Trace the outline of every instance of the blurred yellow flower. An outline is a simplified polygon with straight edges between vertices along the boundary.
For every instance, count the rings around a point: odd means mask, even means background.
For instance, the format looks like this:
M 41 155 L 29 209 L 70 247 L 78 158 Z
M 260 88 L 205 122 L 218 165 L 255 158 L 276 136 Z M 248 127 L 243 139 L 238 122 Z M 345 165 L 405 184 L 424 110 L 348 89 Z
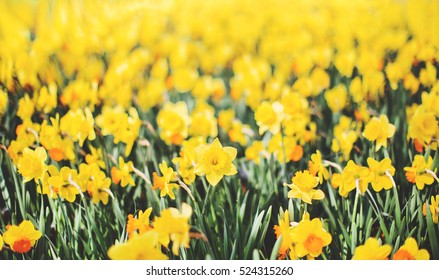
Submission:
M 405 240 L 404 245 L 401 246 L 395 253 L 392 258 L 392 260 L 429 260 L 430 256 L 427 250 L 425 249 L 419 249 L 418 245 L 415 239 L 411 237 L 410 237 Z
M 0 235 L 0 251 L 3 249 L 3 245 L 4 243 L 2 235 Z
M 177 175 L 175 171 L 170 167 L 168 167 L 166 162 L 164 160 L 159 166 L 160 171 L 162 174 L 162 176 L 158 176 L 157 172 L 153 172 L 153 184 L 152 188 L 153 190 L 160 189 L 160 196 L 163 197 L 167 195 L 172 199 L 175 199 L 175 194 L 173 193 L 173 189 L 178 189 L 179 185 L 173 182 L 177 181 Z
M 83 110 L 82 109 L 70 110 L 61 118 L 60 123 L 60 130 L 66 133 L 72 137 L 73 141 L 78 141 L 80 146 L 82 147 L 85 139 L 94 140 L 96 136 L 94 129 L 94 119 L 92 113 L 88 107 Z
M 4 243 L 8 244 L 12 250 L 12 251 L 20 253 L 25 253 L 29 251 L 35 244 L 37 240 L 41 238 L 42 235 L 40 231 L 36 230 L 34 226 L 31 221 L 25 220 L 18 225 L 8 226 L 6 231 L 3 236 Z
M 418 106 L 415 110 L 414 114 L 408 121 L 408 131 L 407 135 L 409 138 L 416 139 L 424 146 L 430 145 L 431 141 L 437 134 L 439 130 L 438 125 L 437 117 L 434 112 L 429 112 L 425 110 L 424 106 Z
M 196 147 L 195 150 L 197 160 L 197 164 L 194 171 L 196 175 L 201 176 L 206 175 L 206 179 L 212 186 L 216 186 L 221 179 L 222 179 L 224 175 L 229 176 L 233 175 L 237 173 L 236 167 L 234 166 L 232 162 L 235 158 L 237 154 L 237 150 L 232 147 L 223 147 L 217 137 L 215 139 L 212 143 L 208 145 L 202 144 Z
M 316 176 L 318 175 L 320 185 L 322 182 L 323 184 L 323 179 L 328 180 L 329 178 L 329 173 L 327 168 L 323 165 L 321 153 L 317 149 L 315 153 L 311 155 L 311 159 L 308 163 L 309 167 L 309 171 L 311 175 Z
M 346 106 L 348 99 L 346 86 L 342 84 L 340 84 L 331 89 L 326 91 L 325 95 L 325 99 L 329 107 L 333 113 L 337 113 L 341 111 Z
M 8 103 L 8 94 L 4 91 L 1 88 L 0 90 L 0 117 L 3 116 L 6 111 Z
M 312 200 L 320 200 L 324 199 L 325 195 L 324 195 L 323 191 L 315 189 L 319 183 L 319 178 L 313 175 L 307 170 L 303 171 L 297 171 L 292 179 L 292 184 L 284 183 L 284 186 L 287 186 L 292 189 L 288 192 L 288 198 L 298 198 L 309 204 L 312 204 Z
M 195 148 L 193 143 L 189 141 L 183 141 L 182 148 L 179 153 L 180 157 L 177 157 L 172 160 L 173 163 L 177 165 L 177 169 L 178 173 L 186 184 L 192 184 L 195 180 L 195 171 L 194 173 L 196 156 L 195 153 Z
M 178 256 L 180 246 L 187 248 L 189 247 L 190 235 L 190 228 L 189 221 L 192 214 L 192 210 L 191 206 L 185 203 L 182 203 L 181 208 L 181 212 L 175 208 L 170 208 L 166 209 L 161 212 L 161 216 L 156 218 L 153 223 L 153 229 L 159 233 L 159 241 L 163 246 L 167 247 L 172 240 L 172 251 L 174 255 Z
M 261 136 L 264 132 L 269 131 L 273 134 L 278 134 L 281 128 L 281 123 L 283 119 L 283 107 L 281 103 L 277 102 L 271 103 L 265 101 L 260 104 L 256 110 L 255 115 L 255 119 L 259 128 L 259 133 Z
M 386 115 L 380 115 L 380 118 L 374 117 L 367 123 L 363 132 L 363 136 L 370 141 L 376 141 L 375 151 L 378 151 L 382 146 L 387 148 L 387 139 L 393 137 L 394 133 L 395 133 L 396 129 L 394 125 L 389 123 Z
M 25 183 L 33 179 L 37 182 L 39 178 L 40 180 L 47 169 L 47 165 L 45 163 L 47 159 L 47 154 L 45 149 L 41 147 L 37 147 L 34 151 L 28 148 L 24 148 L 22 156 L 18 159 L 17 166 L 18 172 L 23 176 Z
M 114 245 L 110 247 L 107 253 L 109 258 L 115 260 L 166 260 L 169 258 L 164 254 L 162 253 L 160 243 L 158 242 L 159 238 L 159 233 L 155 231 L 149 231 L 145 233 L 140 235 L 135 235 L 131 238 L 125 243 L 119 244 Z
M 160 138 L 168 144 L 172 144 L 179 145 L 187 138 L 188 134 L 188 129 L 190 122 L 187 106 L 185 102 L 179 102 L 174 104 L 172 103 L 166 103 L 160 111 L 157 116 L 157 123 L 160 130 Z
M 123 158 L 119 155 L 119 168 L 113 166 L 111 170 L 111 174 L 112 180 L 115 184 L 119 184 L 120 182 L 121 187 L 125 187 L 129 184 L 131 186 L 135 186 L 135 183 L 131 175 L 134 169 L 133 162 L 131 161 L 125 162 Z
M 266 153 L 264 145 L 262 141 L 254 141 L 245 151 L 245 155 L 247 160 L 249 160 L 253 161 L 257 164 L 261 163 L 260 162 L 261 156 L 262 158 L 266 157 Z
M 392 246 L 385 244 L 386 245 L 381 245 L 381 240 L 377 240 L 376 238 L 371 237 L 366 240 L 366 241 L 364 245 L 357 246 L 353 255 L 352 260 L 388 260 L 388 258 L 391 252 L 392 248 Z
M 148 208 L 144 211 L 140 210 L 138 214 L 137 218 L 136 218 L 131 214 L 128 215 L 127 228 L 128 238 L 131 239 L 134 235 L 138 234 L 142 234 L 153 229 L 150 224 L 150 216 L 152 212 L 152 207 Z

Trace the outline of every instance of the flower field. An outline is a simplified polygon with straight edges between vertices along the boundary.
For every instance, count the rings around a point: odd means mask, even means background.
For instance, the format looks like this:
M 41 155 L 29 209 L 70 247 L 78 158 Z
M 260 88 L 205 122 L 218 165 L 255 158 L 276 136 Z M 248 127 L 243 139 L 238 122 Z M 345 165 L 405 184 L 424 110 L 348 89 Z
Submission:
M 303 259 L 307 260 L 396 259 L 439 259 L 439 150 L 439 2 L 428 0 L 318 0 L 306 1 L 268 0 L 163 0 L 159 1 L 51 0 L 8 0 L 0 2 L 0 224 L 0 259 L 82 259 L 228 260 Z

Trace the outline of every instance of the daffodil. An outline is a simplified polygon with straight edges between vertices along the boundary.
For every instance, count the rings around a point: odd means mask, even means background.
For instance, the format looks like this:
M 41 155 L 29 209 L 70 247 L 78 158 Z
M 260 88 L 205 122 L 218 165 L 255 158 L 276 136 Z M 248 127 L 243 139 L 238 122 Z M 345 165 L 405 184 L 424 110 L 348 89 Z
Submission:
M 132 161 L 125 162 L 123 158 L 124 157 L 119 156 L 119 166 L 118 168 L 114 166 L 112 167 L 111 172 L 112 181 L 116 184 L 120 184 L 121 187 L 125 187 L 129 184 L 131 186 L 135 186 L 135 183 L 131 175 L 133 171 L 134 166 Z
M 340 84 L 329 90 L 327 90 L 325 94 L 325 98 L 329 108 L 330 108 L 333 113 L 337 113 L 341 111 L 346 105 L 347 103 L 347 91 L 346 87 L 342 84 Z
M 288 198 L 299 198 L 308 204 L 312 204 L 312 200 L 322 200 L 325 196 L 323 191 L 315 189 L 319 183 L 319 178 L 313 175 L 307 170 L 303 171 L 297 171 L 292 179 L 292 184 L 284 183 L 284 186 L 288 186 L 291 189 L 288 194 Z
M 4 243 L 2 235 L 0 235 L 0 252 L 3 248 Z
M 428 260 L 430 259 L 430 255 L 426 249 L 419 249 L 418 245 L 415 239 L 411 237 L 410 237 L 405 240 L 404 245 L 401 246 L 395 253 L 392 258 L 394 260 Z
M 212 143 L 208 145 L 202 144 L 196 147 L 195 151 L 197 159 L 197 164 L 194 171 L 196 175 L 201 176 L 206 175 L 206 179 L 212 186 L 216 186 L 221 179 L 225 176 L 229 176 L 233 175 L 237 173 L 236 167 L 234 166 L 232 162 L 235 158 L 237 154 L 237 150 L 232 147 L 223 147 L 217 137 Z
M 317 176 L 318 175 L 320 185 L 323 181 L 323 179 L 327 180 L 329 177 L 329 173 L 327 168 L 323 165 L 321 153 L 317 149 L 315 153 L 311 155 L 311 159 L 308 163 L 309 167 L 309 171 L 313 176 Z
M 81 189 L 77 183 L 78 181 L 77 175 L 77 171 L 68 167 L 64 166 L 59 171 L 59 173 L 51 175 L 48 179 L 48 183 L 52 186 L 61 197 L 65 199 L 69 202 L 73 202 L 76 198 L 77 194 L 81 193 Z
M 364 245 L 356 246 L 354 254 L 352 258 L 354 260 L 388 260 L 388 258 L 391 252 L 392 248 L 392 246 L 385 244 L 386 245 L 381 245 L 381 241 L 376 239 L 376 238 L 371 237 L 366 240 L 366 241 Z
M 189 220 L 192 214 L 192 209 L 190 205 L 183 203 L 181 207 L 181 212 L 175 208 L 170 208 L 166 209 L 161 212 L 161 216 L 156 218 L 153 223 L 154 230 L 156 230 L 159 234 L 159 241 L 162 245 L 167 247 L 172 240 L 172 251 L 174 255 L 179 255 L 179 250 L 180 246 L 187 248 L 189 247 L 190 235 L 189 233 L 190 229 Z
M 424 202 L 422 212 L 425 217 L 427 214 L 427 208 L 425 207 L 429 207 L 433 223 L 438 224 L 439 218 L 439 195 L 437 195 L 431 197 L 431 203 L 427 206 L 426 202 L 425 204 Z
M 134 236 L 125 243 L 117 244 L 110 247 L 107 253 L 109 258 L 115 260 L 165 260 L 169 258 L 166 255 L 162 253 L 160 243 L 158 242 L 159 238 L 159 233 L 155 231 L 150 231 L 143 234 Z
M 128 237 L 131 238 L 135 235 L 138 234 L 142 234 L 153 229 L 150 224 L 150 216 L 152 212 L 152 207 L 148 208 L 144 211 L 140 210 L 136 218 L 131 214 L 128 215 L 127 228 Z
M 394 182 L 393 177 L 395 173 L 395 169 L 392 165 L 391 158 L 385 158 L 379 162 L 370 157 L 366 160 L 369 166 L 370 174 L 370 178 L 371 184 L 373 189 L 377 192 L 381 191 L 383 189 L 387 190 L 392 188 L 394 186 Z
M 172 199 L 175 199 L 175 194 L 173 193 L 173 189 L 178 189 L 179 185 L 174 182 L 177 181 L 177 175 L 175 171 L 170 167 L 168 167 L 166 162 L 164 160 L 159 166 L 160 171 L 162 174 L 162 176 L 158 176 L 158 175 L 155 171 L 153 174 L 153 190 L 160 189 L 160 196 L 163 197 L 167 195 Z
M 265 131 L 269 131 L 273 134 L 277 134 L 281 128 L 281 123 L 283 119 L 283 106 L 280 102 L 275 102 L 271 104 L 267 102 L 264 102 L 260 104 L 255 113 L 255 119 L 259 128 L 259 134 L 262 135 Z
M 192 142 L 188 141 L 183 141 L 182 148 L 180 152 L 180 157 L 173 158 L 172 162 L 178 166 L 178 173 L 186 184 L 192 184 L 195 180 L 195 171 L 194 173 L 196 155 L 195 154 L 195 148 Z
M 404 169 L 406 172 L 406 177 L 409 182 L 416 184 L 417 188 L 420 190 L 424 189 L 425 185 L 430 185 L 434 182 L 434 178 L 433 173 L 430 169 L 432 165 L 433 161 L 430 156 L 427 162 L 424 157 L 420 155 L 415 155 L 413 162 L 411 167 L 405 167 Z
M 37 147 L 34 151 L 28 148 L 24 148 L 23 155 L 19 159 L 17 163 L 17 167 L 18 171 L 23 177 L 25 182 L 27 182 L 33 179 L 36 181 L 40 179 L 43 175 L 47 168 L 46 162 L 47 158 L 47 154 L 45 149 L 41 147 Z
M 31 221 L 25 220 L 18 225 L 8 226 L 6 231 L 3 235 L 4 244 L 5 243 L 9 245 L 12 251 L 20 253 L 25 253 L 29 251 L 35 244 L 37 240 L 41 238 L 42 235 L 40 231 L 36 230 L 34 226 Z
M 69 110 L 67 114 L 62 117 L 60 121 L 60 130 L 66 133 L 71 136 L 74 141 L 78 141 L 81 147 L 86 139 L 94 140 L 96 136 L 94 129 L 94 119 L 92 113 L 88 107 L 83 110 L 81 109 Z
M 246 159 L 254 161 L 257 164 L 261 163 L 260 162 L 261 157 L 266 157 L 266 153 L 263 142 L 261 141 L 254 141 L 245 151 L 245 153 Z
M 356 189 L 359 193 L 363 194 L 366 192 L 368 185 L 370 181 L 370 172 L 368 168 L 360 165 L 355 164 L 351 159 L 347 164 L 347 165 L 343 170 L 341 174 L 337 173 L 333 175 L 331 182 L 334 187 L 336 188 L 340 187 L 339 192 L 341 196 L 346 197 L 352 190 Z
M 294 250 L 294 243 L 292 237 L 292 228 L 290 224 L 289 210 L 285 210 L 283 218 L 279 220 L 279 225 L 275 225 L 274 227 L 274 231 L 277 239 L 279 239 L 282 235 L 282 241 L 281 245 L 279 249 L 278 256 L 279 259 L 284 259 L 289 250 Z
M 188 135 L 188 129 L 190 122 L 187 106 L 185 102 L 179 102 L 174 104 L 172 103 L 166 103 L 160 111 L 157 116 L 157 123 L 160 130 L 160 138 L 168 144 L 180 145 L 183 141 Z
M 387 147 L 387 139 L 393 137 L 396 130 L 395 126 L 392 124 L 390 124 L 386 115 L 380 115 L 380 118 L 374 117 L 367 123 L 365 128 L 363 132 L 363 136 L 370 141 L 376 141 L 376 145 L 375 150 L 378 151 L 382 147 Z
M 319 218 L 310 219 L 309 213 L 306 212 L 302 219 L 294 229 L 292 234 L 292 238 L 296 244 L 296 253 L 298 257 L 302 257 L 307 256 L 314 258 L 319 256 L 323 253 L 323 248 L 329 245 L 332 241 L 332 235 L 323 228 L 323 224 Z

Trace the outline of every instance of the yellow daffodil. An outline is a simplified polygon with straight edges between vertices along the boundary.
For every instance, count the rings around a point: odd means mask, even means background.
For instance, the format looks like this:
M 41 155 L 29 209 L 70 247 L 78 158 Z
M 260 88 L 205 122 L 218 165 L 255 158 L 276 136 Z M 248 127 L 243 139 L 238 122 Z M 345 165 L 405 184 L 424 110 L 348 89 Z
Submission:
M 298 198 L 309 204 L 312 204 L 312 200 L 322 200 L 325 196 L 323 191 L 315 189 L 319 183 L 319 178 L 313 175 L 307 170 L 303 171 L 297 171 L 292 179 L 292 184 L 284 183 L 284 186 L 288 186 L 291 189 L 288 194 L 288 198 Z
M 233 175 L 237 173 L 236 167 L 234 166 L 232 162 L 235 158 L 237 154 L 237 150 L 232 147 L 223 147 L 217 137 L 212 143 L 208 145 L 202 144 L 196 147 L 195 151 L 197 159 L 197 164 L 194 171 L 196 175 L 201 176 L 206 175 L 206 179 L 212 186 L 216 186 L 221 179 L 225 176 L 229 176 Z
M 65 199 L 69 202 L 73 202 L 76 198 L 77 194 L 81 193 L 81 189 L 78 184 L 77 171 L 65 166 L 60 169 L 59 172 L 55 172 L 48 178 L 48 182 L 52 188 L 56 190 L 55 192 L 60 196 Z
M 133 163 L 132 161 L 125 162 L 123 158 L 119 155 L 119 168 L 113 166 L 111 170 L 111 174 L 112 180 L 115 184 L 120 184 L 121 187 L 125 187 L 129 184 L 131 186 L 135 186 L 135 182 L 131 176 L 131 172 L 132 173 L 134 168 Z
M 321 153 L 317 149 L 315 153 L 311 155 L 311 159 L 308 163 L 309 167 L 309 171 L 313 176 L 317 176 L 318 175 L 320 185 L 322 182 L 323 184 L 323 179 L 328 180 L 329 176 L 329 173 L 326 167 L 323 165 Z
M 394 186 L 394 182 L 393 177 L 395 173 L 395 169 L 392 165 L 391 158 L 385 158 L 379 162 L 370 157 L 366 160 L 369 166 L 370 174 L 370 178 L 371 184 L 373 189 L 377 192 L 381 191 L 383 189 L 387 190 L 392 188 Z
M 160 171 L 162 174 L 162 176 L 158 176 L 158 175 L 155 171 L 153 174 L 153 190 L 160 189 L 160 196 L 163 197 L 167 195 L 172 199 L 175 199 L 175 194 L 173 193 L 173 189 L 178 189 L 179 185 L 174 182 L 177 181 L 177 175 L 175 171 L 170 167 L 168 167 L 166 162 L 164 160 L 159 166 Z
M 278 256 L 279 259 L 284 259 L 289 250 L 294 250 L 294 246 L 292 236 L 292 228 L 290 224 L 289 210 L 284 211 L 284 218 L 279 220 L 279 225 L 275 225 L 274 227 L 274 231 L 277 239 L 281 236 L 282 236 L 282 241 L 281 245 L 279 249 Z
M 4 91 L 1 88 L 0 90 L 0 117 L 3 116 L 7 108 L 8 100 L 8 94 Z
M 3 248 L 4 243 L 2 235 L 0 235 L 0 252 Z
M 430 144 L 432 140 L 437 134 L 439 130 L 438 125 L 437 116 L 435 116 L 434 112 L 430 112 L 425 109 L 423 105 L 416 108 L 416 109 L 413 115 L 408 122 L 408 130 L 407 137 L 414 139 L 418 139 L 422 145 L 422 146 L 426 146 Z
M 160 130 L 160 136 L 167 144 L 171 144 L 180 145 L 183 141 L 188 135 L 188 129 L 190 122 L 187 106 L 185 102 L 179 102 L 175 104 L 170 103 L 166 103 L 160 111 L 157 116 L 157 123 Z
M 263 142 L 261 141 L 254 141 L 245 151 L 246 160 L 247 159 L 253 161 L 257 164 L 261 163 L 260 162 L 261 156 L 264 157 L 266 157 L 266 153 Z
M 167 247 L 172 240 L 172 251 L 174 255 L 179 255 L 179 251 L 180 245 L 188 249 L 190 238 L 189 231 L 190 229 L 189 220 L 192 214 L 192 210 L 191 206 L 185 203 L 182 203 L 181 212 L 175 208 L 169 208 L 162 211 L 160 217 L 157 217 L 153 223 L 153 229 L 159 233 L 159 241 L 162 245 Z
M 12 251 L 20 253 L 25 253 L 29 251 L 35 244 L 37 240 L 41 238 L 42 235 L 40 231 L 36 230 L 31 222 L 27 220 L 23 220 L 18 226 L 16 225 L 8 226 L 6 231 L 3 235 L 4 244 L 5 243 L 9 245 Z
M 434 181 L 433 173 L 430 169 L 433 161 L 430 156 L 427 162 L 424 157 L 420 155 L 415 155 L 413 162 L 411 167 L 406 167 L 403 169 L 407 172 L 405 174 L 408 181 L 415 184 L 419 190 L 423 190 L 425 185 L 431 185 Z
M 262 102 L 258 107 L 255 113 L 255 119 L 259 128 L 259 134 L 262 135 L 265 131 L 269 131 L 273 134 L 278 134 L 281 128 L 281 123 L 283 119 L 283 106 L 280 102 L 275 102 L 271 104 L 267 102 Z
M 340 84 L 331 89 L 326 91 L 325 96 L 326 101 L 329 107 L 333 113 L 337 113 L 339 112 L 346 106 L 347 102 L 347 91 L 346 87 L 342 84 Z
M 131 214 L 128 215 L 127 228 L 128 237 L 131 239 L 134 235 L 138 234 L 142 234 L 153 229 L 150 224 L 150 216 L 152 212 L 152 207 L 148 208 L 144 211 L 140 210 L 138 214 L 137 218 L 136 218 Z
M 376 141 L 376 145 L 375 150 L 378 151 L 382 147 L 387 147 L 387 139 L 392 137 L 395 133 L 396 129 L 394 125 L 389 123 L 388 119 L 386 115 L 380 115 L 380 118 L 374 117 L 367 123 L 365 128 L 363 132 L 363 136 L 370 141 Z
M 368 185 L 370 181 L 370 172 L 368 168 L 355 164 L 351 159 L 347 164 L 347 165 L 343 170 L 341 174 L 337 173 L 333 175 L 331 183 L 336 188 L 340 187 L 339 192 L 341 196 L 346 197 L 352 190 L 357 189 L 358 192 L 362 194 L 366 192 Z
M 310 219 L 309 213 L 306 212 L 302 219 L 294 229 L 292 234 L 292 238 L 296 244 L 296 253 L 298 257 L 302 257 L 307 256 L 313 258 L 317 257 L 321 255 L 323 251 L 323 247 L 327 246 L 332 242 L 332 237 L 330 233 L 326 232 L 320 219 L 318 218 Z
M 74 141 L 78 141 L 81 147 L 86 139 L 94 140 L 96 136 L 94 129 L 94 119 L 92 113 L 88 107 L 83 110 L 81 109 L 69 110 L 67 114 L 62 117 L 60 121 L 60 130 L 66 133 L 71 136 Z
M 395 253 L 392 258 L 394 260 L 428 260 L 430 259 L 430 255 L 426 249 L 419 249 L 418 245 L 415 239 L 411 237 L 410 237 L 405 240 L 404 245 L 401 246 Z
M 166 260 L 169 258 L 161 252 L 161 247 L 159 241 L 159 233 L 155 231 L 149 231 L 143 234 L 134 236 L 125 243 L 119 244 L 114 245 L 110 247 L 107 253 L 109 258 L 115 260 Z
M 195 148 L 192 142 L 188 141 L 183 141 L 182 148 L 180 152 L 180 157 L 173 158 L 172 162 L 178 166 L 177 170 L 179 175 L 183 178 L 183 181 L 187 184 L 192 184 L 195 180 L 195 171 L 194 173 L 196 155 L 195 157 Z
M 431 197 L 431 202 L 428 206 L 430 208 L 430 212 L 432 217 L 433 223 L 438 224 L 439 218 L 439 195 L 437 195 Z M 422 212 L 425 217 L 427 215 L 427 204 L 425 203 L 424 202 Z
M 352 258 L 354 260 L 388 260 L 390 254 L 392 249 L 392 246 L 385 244 L 386 245 L 381 245 L 381 241 L 376 239 L 376 238 L 371 237 L 366 240 L 366 241 L 364 245 L 356 246 L 354 254 Z
M 18 172 L 23 176 L 25 183 L 33 179 L 36 181 L 42 177 L 44 173 L 47 169 L 47 165 L 45 163 L 47 159 L 47 154 L 45 148 L 39 147 L 34 150 L 28 148 L 24 148 L 22 157 L 18 159 L 17 166 Z

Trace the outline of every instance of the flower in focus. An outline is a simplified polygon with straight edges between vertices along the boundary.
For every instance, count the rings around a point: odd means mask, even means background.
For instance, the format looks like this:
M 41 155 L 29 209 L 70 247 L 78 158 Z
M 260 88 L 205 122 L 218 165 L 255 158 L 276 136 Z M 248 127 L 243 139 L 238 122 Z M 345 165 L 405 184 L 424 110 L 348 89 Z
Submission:
M 133 162 L 131 161 L 125 162 L 123 158 L 119 155 L 119 168 L 113 166 L 111 170 L 111 174 L 112 180 L 115 184 L 119 184 L 120 182 L 121 187 L 125 187 L 129 184 L 131 186 L 135 186 L 135 182 L 131 176 L 131 171 L 132 173 L 134 169 Z
M 429 260 L 430 256 L 427 250 L 423 249 L 419 249 L 418 245 L 415 239 L 411 237 L 407 238 L 403 245 L 396 251 L 392 258 L 394 260 Z
M 375 150 L 378 151 L 382 146 L 387 147 L 387 139 L 392 137 L 395 133 L 396 129 L 394 125 L 389 123 L 388 119 L 386 115 L 380 115 L 380 118 L 374 117 L 367 123 L 363 132 L 363 136 L 370 141 L 376 141 L 376 145 Z
M 423 156 L 419 155 L 415 155 L 413 162 L 411 167 L 405 167 L 404 169 L 406 172 L 406 177 L 409 182 L 416 184 L 417 188 L 420 190 L 424 189 L 424 185 L 430 185 L 434 182 L 434 178 L 431 173 L 435 174 L 429 170 L 431 168 L 433 161 L 430 155 L 427 162 Z
M 158 176 L 157 172 L 153 172 L 153 185 L 152 190 L 160 189 L 160 196 L 163 197 L 167 195 L 172 199 L 175 199 L 175 194 L 173 193 L 173 189 L 178 189 L 180 185 L 171 182 L 177 180 L 177 175 L 175 171 L 170 167 L 168 167 L 166 162 L 164 160 L 159 166 L 160 171 L 162 174 L 162 176 Z
M 167 247 L 172 240 L 172 251 L 174 255 L 179 255 L 179 250 L 180 246 L 187 248 L 189 247 L 190 235 L 190 229 L 189 220 L 192 214 L 192 210 L 191 206 L 185 203 L 182 203 L 182 208 L 181 212 L 175 208 L 169 208 L 162 211 L 160 217 L 157 217 L 153 223 L 153 227 L 159 234 L 159 241 L 163 246 Z
M 232 162 L 235 158 L 237 154 L 237 150 L 232 147 L 223 147 L 217 137 L 210 145 L 202 144 L 196 147 L 195 151 L 197 159 L 197 164 L 195 168 L 195 174 L 199 176 L 206 175 L 206 179 L 212 186 L 216 186 L 223 177 L 225 175 L 229 176 L 237 173 L 236 167 L 234 166 Z
M 432 216 L 433 223 L 438 224 L 439 202 L 439 195 L 437 195 L 431 197 L 431 204 L 429 205 L 428 206 L 430 208 L 430 212 Z M 427 215 L 427 205 L 425 202 L 423 205 L 423 210 L 422 212 L 425 217 Z
M 393 184 L 394 184 L 392 176 L 395 174 L 395 169 L 392 165 L 391 158 L 385 158 L 379 162 L 370 157 L 366 160 L 369 166 L 370 174 L 370 178 L 371 184 L 373 189 L 377 192 L 381 191 L 383 189 L 387 190 L 392 188 Z
M 309 213 L 306 212 L 302 219 L 294 229 L 292 235 L 294 242 L 296 242 L 296 253 L 298 257 L 302 257 L 307 256 L 311 258 L 315 258 L 322 254 L 323 247 L 327 246 L 332 242 L 332 237 L 330 233 L 326 232 L 320 219 L 318 218 L 310 219 Z
M 8 226 L 6 231 L 3 235 L 4 243 L 8 244 L 12 250 L 12 251 L 20 253 L 25 253 L 29 251 L 35 244 L 38 239 L 42 236 L 41 232 L 35 229 L 33 223 L 27 220 L 23 220 L 18 226 L 16 225 Z
M 288 198 L 298 198 L 309 204 L 312 204 L 312 200 L 322 200 L 325 196 L 323 191 L 315 189 L 319 183 L 319 178 L 313 175 L 307 170 L 303 171 L 297 171 L 292 179 L 292 184 L 284 183 L 284 186 L 288 186 L 291 189 L 288 194 Z
M 53 187 L 60 196 L 70 202 L 73 202 L 76 198 L 77 194 L 81 193 L 81 189 L 77 183 L 78 181 L 77 175 L 77 171 L 66 166 L 63 166 L 57 173 L 56 170 L 52 176 L 48 179 L 48 183 Z
M 386 245 L 381 245 L 381 244 L 380 240 L 376 240 L 378 239 L 371 237 L 366 240 L 366 241 L 364 245 L 357 246 L 355 250 L 354 254 L 352 258 L 354 260 L 388 260 L 388 258 L 391 252 L 392 248 L 390 245 L 384 244 Z
M 327 180 L 329 178 L 329 174 L 328 169 L 324 166 L 322 162 L 322 158 L 321 154 L 319 150 L 315 150 L 317 151 L 315 153 L 311 155 L 311 160 L 308 162 L 309 166 L 309 171 L 311 175 L 316 176 L 318 175 L 320 185 L 323 181 L 323 179 Z
M 37 147 L 34 151 L 28 148 L 24 148 L 22 157 L 18 159 L 17 166 L 18 172 L 24 177 L 24 181 L 27 182 L 33 179 L 36 181 L 42 177 L 44 173 L 47 169 L 47 165 L 45 163 L 47 159 L 47 154 L 45 149 L 41 147 Z
M 109 258 L 115 260 L 164 260 L 168 259 L 166 255 L 161 252 L 161 247 L 159 241 L 159 234 L 155 231 L 150 231 L 143 234 L 134 236 L 125 243 L 119 244 L 114 245 L 110 247 L 107 253 Z

